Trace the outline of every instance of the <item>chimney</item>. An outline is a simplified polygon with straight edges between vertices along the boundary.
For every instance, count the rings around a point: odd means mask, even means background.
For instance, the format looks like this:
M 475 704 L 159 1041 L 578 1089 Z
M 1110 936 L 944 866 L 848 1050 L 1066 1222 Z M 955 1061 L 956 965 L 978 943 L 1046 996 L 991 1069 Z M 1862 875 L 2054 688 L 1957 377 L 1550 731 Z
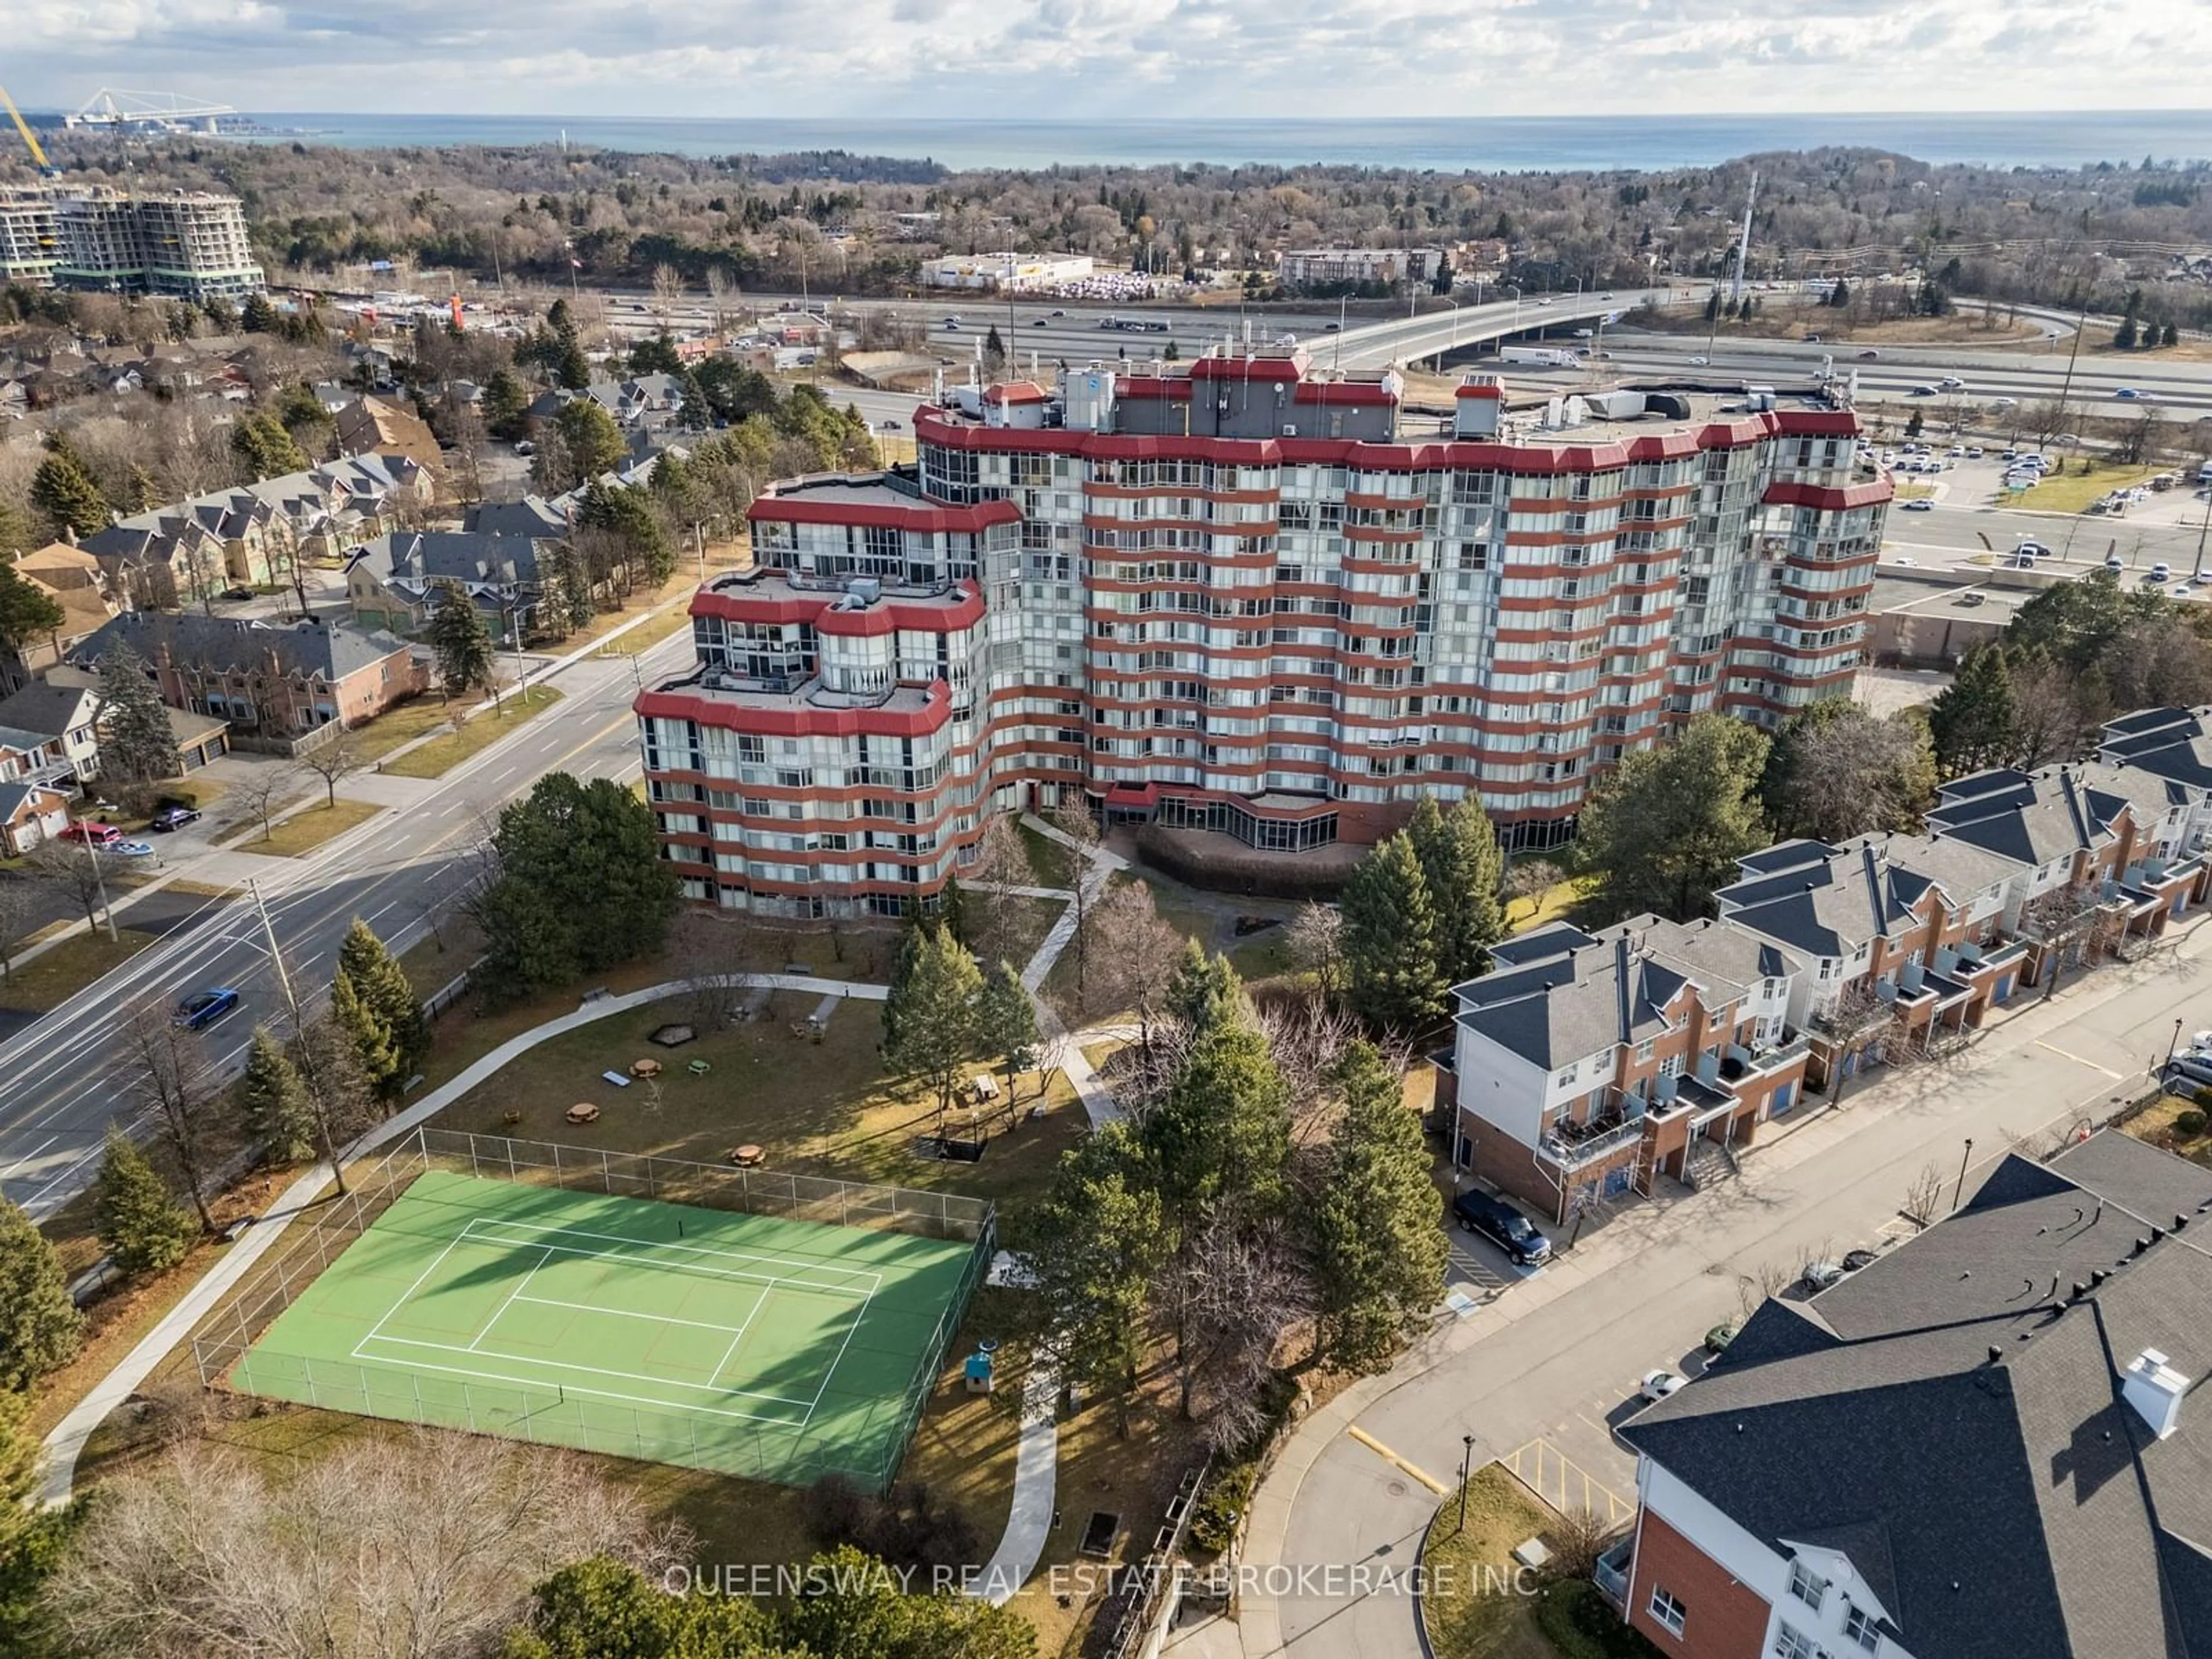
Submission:
M 2165 1354 L 2154 1349 L 2145 1349 L 2127 1368 L 2123 1377 L 2123 1397 L 2161 1441 L 2176 1431 L 2181 1403 L 2191 1381 L 2172 1369 Z

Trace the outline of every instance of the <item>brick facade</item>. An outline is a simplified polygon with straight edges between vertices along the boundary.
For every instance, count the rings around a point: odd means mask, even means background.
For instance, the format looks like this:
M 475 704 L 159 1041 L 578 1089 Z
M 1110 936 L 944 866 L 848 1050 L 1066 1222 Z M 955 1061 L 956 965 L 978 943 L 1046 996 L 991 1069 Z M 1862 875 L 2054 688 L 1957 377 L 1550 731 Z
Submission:
M 1627 1601 L 1630 1624 L 1665 1654 L 1684 1659 L 1760 1659 L 1771 1613 L 1770 1605 L 1648 1508 L 1641 1515 Z M 1650 1612 L 1654 1589 L 1662 1589 L 1681 1603 L 1686 1612 L 1680 1637 L 1659 1623 Z

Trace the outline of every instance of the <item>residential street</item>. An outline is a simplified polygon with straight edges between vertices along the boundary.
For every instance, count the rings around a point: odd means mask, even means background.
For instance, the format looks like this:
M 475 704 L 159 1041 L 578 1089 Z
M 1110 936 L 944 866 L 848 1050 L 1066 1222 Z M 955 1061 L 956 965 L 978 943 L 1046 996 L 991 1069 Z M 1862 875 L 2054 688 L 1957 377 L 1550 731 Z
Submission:
M 2060 1131 L 2135 1094 L 2181 1021 L 2185 1034 L 2212 1021 L 2212 933 L 2199 921 L 2179 940 L 2130 965 L 2116 963 L 2061 985 L 2052 1001 L 2024 1000 L 1962 1054 L 1867 1081 L 1838 1108 L 1781 1128 L 1745 1162 L 1743 1176 L 1714 1188 L 1628 1208 L 1560 1260 L 1462 1320 L 1450 1318 L 1390 1376 L 1353 1390 L 1350 1413 L 1326 1408 L 1297 1435 L 1255 1500 L 1249 1562 L 1339 1566 L 1366 1562 L 1409 1568 L 1439 1492 L 1455 1482 L 1468 1433 L 1477 1465 L 1545 1439 L 1548 1481 L 1559 1480 L 1558 1450 L 1569 1459 L 1567 1497 L 1605 1508 L 1606 1488 L 1632 1504 L 1633 1459 L 1613 1449 L 1605 1424 L 1627 1415 L 1641 1375 L 1658 1366 L 1693 1373 L 1703 1332 L 1737 1313 L 1745 1276 L 1893 1241 L 1911 1231 L 1896 1215 L 1907 1185 L 1932 1162 L 1946 1170 L 1946 1202 L 1972 1138 L 1968 1188 L 2008 1150 L 2008 1136 Z M 1419 1656 L 1412 1600 L 1395 1593 L 1330 1599 L 1246 1597 L 1239 1634 L 1247 1656 Z M 1212 1654 L 1234 1650 L 1218 1626 L 1189 1650 Z
M 553 672 L 563 699 L 501 742 L 436 781 L 415 781 L 366 772 L 343 781 L 341 793 L 390 809 L 300 860 L 219 852 L 194 861 L 192 874 L 204 880 L 258 879 L 301 997 L 314 1000 L 327 992 L 334 950 L 354 916 L 364 918 L 397 950 L 413 941 L 430 913 L 451 903 L 482 823 L 548 770 L 621 779 L 635 774 L 641 760 L 629 704 L 637 685 L 631 659 L 585 657 Z M 140 996 L 169 1002 L 198 988 L 219 985 L 240 990 L 244 1005 L 205 1033 L 210 1054 L 226 1074 L 240 1067 L 254 1026 L 283 1005 L 262 932 L 249 901 L 206 901 L 189 926 L 175 925 L 173 895 L 140 901 L 164 906 L 173 930 L 123 968 L 0 1044 L 0 1191 L 38 1218 L 51 1212 L 91 1177 L 110 1117 L 133 1109 L 116 1031 Z M 691 638 L 682 632 L 637 658 L 635 673 L 665 676 L 690 660 Z M 118 909 L 121 925 L 137 925 L 132 905 Z

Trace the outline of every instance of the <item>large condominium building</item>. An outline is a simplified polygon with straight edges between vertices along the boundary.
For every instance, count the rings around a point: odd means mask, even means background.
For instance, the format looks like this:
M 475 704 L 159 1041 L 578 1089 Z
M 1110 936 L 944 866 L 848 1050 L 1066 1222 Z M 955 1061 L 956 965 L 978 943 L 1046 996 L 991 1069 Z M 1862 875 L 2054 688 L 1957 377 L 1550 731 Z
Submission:
M 1285 251 L 1277 256 L 1278 277 L 1285 286 L 1293 288 L 1431 281 L 1445 256 L 1441 249 L 1431 248 L 1327 248 Z
M 60 245 L 52 194 L 41 189 L 0 188 L 0 281 L 40 286 L 49 283 L 60 258 Z
M 260 291 L 264 286 L 263 270 L 253 259 L 241 203 L 234 197 L 190 191 L 131 191 L 62 186 L 47 193 L 58 250 L 50 276 L 64 285 L 202 301 L 214 296 L 236 300 Z
M 1856 421 L 1829 406 L 1621 391 L 1509 413 L 1497 380 L 1470 380 L 1449 419 L 1403 419 L 1395 375 L 1316 375 L 1301 356 L 1218 353 L 1170 373 L 1095 367 L 1065 376 L 1057 392 L 1016 382 L 918 415 L 915 470 L 780 485 L 751 508 L 756 570 L 705 586 L 693 603 L 699 668 L 636 702 L 665 845 L 695 897 L 786 913 L 890 910 L 943 884 L 996 808 L 1081 795 L 1113 819 L 1225 832 L 1255 848 L 1291 851 L 1387 834 L 1423 795 L 1478 795 L 1512 842 L 1547 846 L 1571 834 L 1592 775 L 1709 709 L 1769 724 L 1850 683 L 1889 486 L 1853 483 Z

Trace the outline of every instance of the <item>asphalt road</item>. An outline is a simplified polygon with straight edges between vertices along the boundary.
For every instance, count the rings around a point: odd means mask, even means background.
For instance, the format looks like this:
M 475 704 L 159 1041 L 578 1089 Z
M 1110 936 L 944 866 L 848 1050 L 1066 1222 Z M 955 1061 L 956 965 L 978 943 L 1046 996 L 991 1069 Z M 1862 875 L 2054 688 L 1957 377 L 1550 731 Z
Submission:
M 1438 1498 L 1376 1446 L 1448 1488 L 1472 1436 L 1477 1464 L 1543 1440 L 1588 1470 L 1601 1510 L 1607 1491 L 1632 1503 L 1632 1458 L 1612 1442 L 1611 1429 L 1632 1413 L 1638 1378 L 1656 1366 L 1694 1373 L 1702 1333 L 1736 1312 L 1743 1279 L 1771 1264 L 1788 1269 L 1863 1244 L 1877 1247 L 1911 1231 L 1895 1212 L 1915 1174 L 1934 1164 L 1971 1192 L 2016 1134 L 2057 1131 L 2136 1091 L 2176 1026 L 2204 1026 L 2212 997 L 2212 924 L 2200 920 L 2183 943 L 2063 985 L 2053 1002 L 2029 1001 L 1961 1055 L 1864 1082 L 1839 1109 L 1812 1117 L 1747 1158 L 1741 1178 L 1628 1209 L 1557 1262 L 1467 1320 L 1449 1322 L 1352 1426 L 1327 1446 L 1297 1488 L 1278 1562 L 1322 1568 L 1380 1560 L 1404 1570 Z M 1286 1656 L 1413 1659 L 1419 1654 L 1409 1597 L 1347 1592 L 1277 1602 Z M 1578 1505 L 1586 1488 L 1574 1479 L 1566 1493 Z
M 304 1000 L 327 994 L 336 948 L 353 917 L 365 919 L 387 942 L 404 946 L 422 932 L 427 916 L 450 905 L 462 884 L 471 851 L 497 808 L 550 770 L 623 780 L 641 765 L 630 702 L 638 685 L 629 660 L 585 658 L 556 672 L 563 701 L 447 776 L 431 797 L 404 810 L 391 809 L 304 859 L 270 859 L 261 884 L 288 966 Z M 275 1020 L 284 1004 L 250 902 L 202 900 L 183 911 L 172 898 L 148 915 L 167 925 L 161 941 L 0 1046 L 0 1191 L 39 1218 L 51 1212 L 92 1178 L 107 1123 L 118 1115 L 142 1127 L 118 1031 L 142 999 L 167 1006 L 196 988 L 224 985 L 241 991 L 244 1006 L 202 1034 L 210 1060 L 227 1075 L 240 1067 L 256 1023 Z M 647 678 L 675 672 L 690 660 L 692 642 L 682 634 L 644 653 L 637 665 Z M 134 908 L 121 910 L 123 925 L 137 926 Z

